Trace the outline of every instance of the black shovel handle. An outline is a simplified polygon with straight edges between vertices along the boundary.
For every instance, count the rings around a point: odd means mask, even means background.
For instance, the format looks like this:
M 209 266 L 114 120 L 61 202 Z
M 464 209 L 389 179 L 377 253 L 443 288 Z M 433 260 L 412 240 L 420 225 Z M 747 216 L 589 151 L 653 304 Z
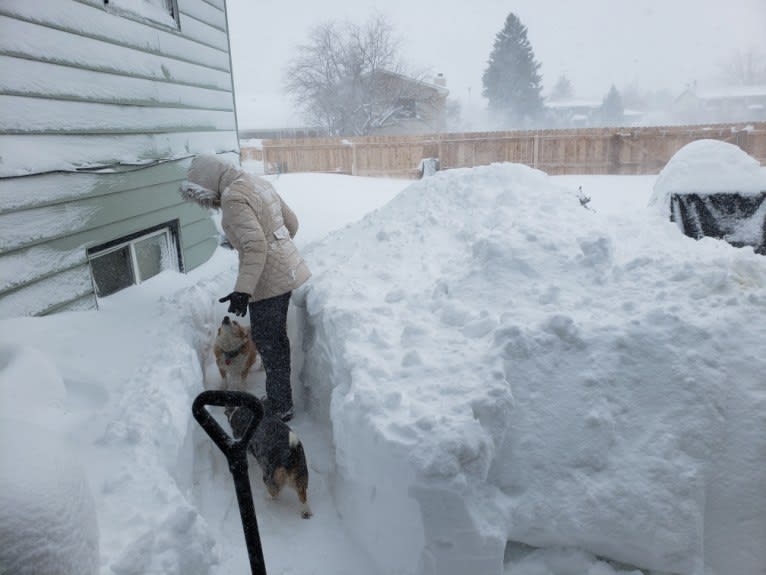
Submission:
M 229 455 L 240 451 L 245 452 L 258 424 L 263 416 L 263 408 L 261 402 L 251 394 L 245 392 L 216 390 L 210 390 L 200 393 L 194 401 L 192 407 L 192 412 L 194 417 L 228 459 Z M 241 439 L 236 440 L 225 432 L 205 408 L 207 405 L 223 407 L 246 407 L 254 414 Z
M 192 407 L 193 416 L 225 455 L 234 481 L 252 575 L 266 575 L 266 570 L 247 469 L 247 447 L 263 415 L 263 407 L 259 400 L 252 395 L 245 392 L 210 390 L 200 393 L 194 401 Z M 245 407 L 252 411 L 253 416 L 241 438 L 237 440 L 227 434 L 205 408 L 209 405 L 223 407 Z

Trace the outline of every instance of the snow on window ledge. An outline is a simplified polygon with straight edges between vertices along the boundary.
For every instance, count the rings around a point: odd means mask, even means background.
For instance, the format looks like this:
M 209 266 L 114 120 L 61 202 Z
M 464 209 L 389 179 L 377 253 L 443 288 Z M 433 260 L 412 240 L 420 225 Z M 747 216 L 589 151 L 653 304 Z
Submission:
M 176 3 L 172 0 L 103 0 L 107 9 L 121 15 L 132 16 L 142 20 L 160 24 L 171 28 L 178 29 L 179 25 L 176 18 L 177 12 Z

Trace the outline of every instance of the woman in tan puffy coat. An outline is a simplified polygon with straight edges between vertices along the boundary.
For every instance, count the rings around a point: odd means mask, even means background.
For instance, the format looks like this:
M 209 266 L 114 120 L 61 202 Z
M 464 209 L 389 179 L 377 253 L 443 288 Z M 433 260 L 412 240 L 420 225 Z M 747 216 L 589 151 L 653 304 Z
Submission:
M 287 312 L 292 290 L 301 286 L 311 275 L 292 240 L 298 228 L 298 219 L 269 182 L 246 172 L 216 155 L 199 155 L 194 158 L 188 171 L 187 180 L 180 186 L 183 197 L 208 208 L 221 209 L 223 229 L 229 241 L 239 254 L 239 271 L 233 291 L 218 301 L 229 302 L 228 312 L 241 316 L 245 316 L 249 308 L 252 338 L 261 355 L 266 375 L 266 392 L 276 412 L 286 421 L 294 415 L 290 379 L 290 343 L 286 332 Z

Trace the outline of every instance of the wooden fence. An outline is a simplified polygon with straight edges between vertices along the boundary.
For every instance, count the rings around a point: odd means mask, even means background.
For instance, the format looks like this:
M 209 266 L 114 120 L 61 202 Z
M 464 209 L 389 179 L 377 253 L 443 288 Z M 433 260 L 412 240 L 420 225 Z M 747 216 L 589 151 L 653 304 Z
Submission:
M 708 125 L 497 132 L 452 133 L 414 136 L 389 136 L 346 138 L 308 138 L 264 140 L 261 148 L 241 148 L 242 159 L 263 160 L 265 174 L 292 172 L 325 172 L 367 176 L 414 178 L 420 177 L 422 159 L 438 158 L 440 169 L 480 166 L 496 162 L 513 162 L 526 164 L 551 174 L 657 174 L 676 151 L 690 142 L 701 139 L 715 139 L 735 144 L 766 166 L 766 122 L 745 124 Z

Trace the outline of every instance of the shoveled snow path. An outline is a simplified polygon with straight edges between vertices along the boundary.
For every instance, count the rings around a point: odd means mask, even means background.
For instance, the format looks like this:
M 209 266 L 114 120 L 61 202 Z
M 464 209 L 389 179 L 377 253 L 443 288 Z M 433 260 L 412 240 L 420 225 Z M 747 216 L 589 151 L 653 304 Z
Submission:
M 266 567 L 269 574 L 316 574 L 353 575 L 361 573 L 376 575 L 372 561 L 354 542 L 343 526 L 343 519 L 337 511 L 333 497 L 334 452 L 329 430 L 312 419 L 302 408 L 300 400 L 300 383 L 296 380 L 300 369 L 300 338 L 294 333 L 295 317 L 291 312 L 289 329 L 293 353 L 293 384 L 297 413 L 290 425 L 303 442 L 309 465 L 309 500 L 314 516 L 307 520 L 301 518 L 298 498 L 292 488 L 286 488 L 275 501 L 270 499 L 261 478 L 261 471 L 252 456 L 248 456 L 248 470 Z M 233 480 L 224 456 L 199 426 L 193 431 L 194 449 L 194 475 L 193 498 L 198 509 L 216 535 L 219 564 L 211 572 L 216 575 L 228 575 L 234 573 L 249 573 L 249 565 Z M 248 391 L 259 397 L 265 395 L 264 374 L 259 361 L 248 379 Z M 206 389 L 217 388 L 220 378 L 211 353 L 207 359 L 204 372 Z M 226 429 L 225 418 L 212 411 Z
M 353 534 L 347 532 L 333 497 L 335 451 L 330 429 L 314 420 L 303 410 L 303 390 L 298 379 L 303 361 L 296 310 L 292 307 L 288 325 L 293 353 L 293 390 L 296 401 L 296 417 L 290 424 L 304 442 L 310 469 L 309 499 L 314 515 L 309 521 L 300 518 L 297 498 L 292 490 L 286 490 L 277 501 L 269 500 L 256 462 L 249 458 L 249 473 L 267 569 L 270 574 L 346 574 L 367 573 L 375 575 L 374 562 L 353 540 Z M 213 574 L 247 573 L 249 568 L 242 527 L 231 475 L 224 457 L 198 426 L 194 431 L 194 502 L 216 537 L 219 564 L 213 568 Z M 323 237 L 327 230 L 328 220 L 353 221 L 362 217 L 366 211 L 360 206 L 347 204 L 339 208 L 326 205 L 311 193 L 310 174 L 296 174 L 290 178 L 268 177 L 289 204 L 301 206 L 306 212 L 301 219 L 301 229 L 297 238 L 300 247 Z M 603 213 L 624 214 L 626 201 L 634 208 L 644 208 L 655 176 L 627 177 L 559 176 L 555 180 L 574 191 L 581 185 L 583 194 L 592 198 L 591 207 Z M 258 364 L 248 380 L 248 390 L 259 396 L 264 394 L 264 373 Z M 220 378 L 211 353 L 204 366 L 205 388 L 215 388 Z M 365 182 L 390 191 L 391 196 L 412 182 L 372 181 Z M 334 179 L 335 186 L 354 186 L 355 179 Z

